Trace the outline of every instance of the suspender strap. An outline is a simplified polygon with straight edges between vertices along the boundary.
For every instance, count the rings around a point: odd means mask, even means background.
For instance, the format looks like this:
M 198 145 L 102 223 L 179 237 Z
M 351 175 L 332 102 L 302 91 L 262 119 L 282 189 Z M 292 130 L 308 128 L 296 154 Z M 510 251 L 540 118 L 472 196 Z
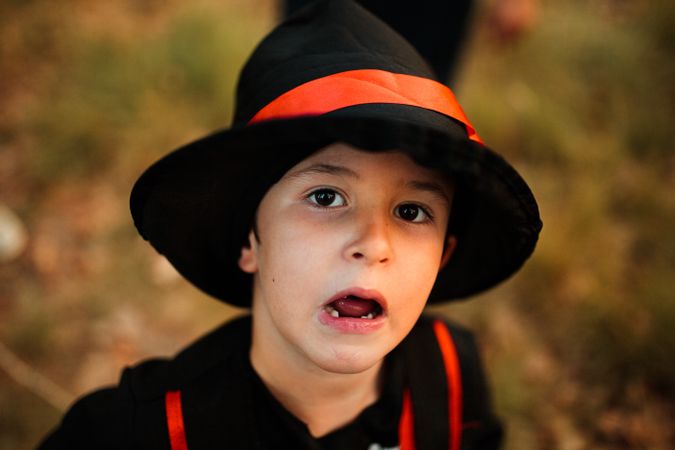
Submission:
M 165 395 L 165 404 L 169 437 L 171 450 L 186 450 L 188 449 L 186 441 L 181 399 L 181 392 L 177 390 L 175 391 L 167 391 Z
M 399 440 L 400 450 L 433 449 L 460 450 L 462 435 L 462 387 L 459 361 L 454 341 L 446 325 L 441 320 L 434 320 L 429 327 L 416 327 L 404 343 L 408 368 L 410 388 L 404 391 L 402 412 L 399 422 Z M 436 352 L 428 351 L 421 352 L 414 342 L 427 344 L 435 339 L 438 346 Z
M 406 389 L 403 396 L 403 405 L 399 425 L 399 450 L 415 450 L 414 437 L 414 429 L 412 407 L 410 396 L 410 391 Z
M 450 450 L 460 450 L 462 422 L 462 388 L 460 368 L 457 353 L 454 342 L 447 327 L 439 320 L 433 321 L 433 327 L 443 358 L 448 385 L 449 424 L 450 440 Z

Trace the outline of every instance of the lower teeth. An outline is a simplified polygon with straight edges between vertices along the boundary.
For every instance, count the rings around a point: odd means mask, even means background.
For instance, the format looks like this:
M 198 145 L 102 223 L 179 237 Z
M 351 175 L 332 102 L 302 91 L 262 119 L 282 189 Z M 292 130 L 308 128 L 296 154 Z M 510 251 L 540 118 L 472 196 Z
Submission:
M 326 306 L 326 310 L 332 317 L 337 318 L 341 317 L 339 313 L 336 309 L 331 306 Z M 370 314 L 364 315 L 359 318 L 363 319 L 373 319 L 375 315 L 371 312 Z

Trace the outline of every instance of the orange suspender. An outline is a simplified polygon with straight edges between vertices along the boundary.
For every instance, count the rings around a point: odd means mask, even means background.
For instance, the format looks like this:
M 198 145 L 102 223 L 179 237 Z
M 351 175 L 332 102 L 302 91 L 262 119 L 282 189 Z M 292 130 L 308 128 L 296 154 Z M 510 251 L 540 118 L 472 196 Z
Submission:
M 403 404 L 402 411 L 399 423 L 399 450 L 415 450 L 414 437 L 414 427 L 412 410 L 412 406 L 409 389 L 405 389 L 403 397 Z
M 442 354 L 448 383 L 448 401 L 450 444 L 450 450 L 460 450 L 462 422 L 462 401 L 463 395 L 459 360 L 454 342 L 446 325 L 439 320 L 434 320 L 433 327 Z
M 450 446 L 449 450 L 460 450 L 461 437 L 462 405 L 462 390 L 460 368 L 455 346 L 447 327 L 439 320 L 434 320 L 433 329 L 440 348 L 444 363 L 448 384 L 449 437 Z M 187 450 L 187 446 L 184 427 L 180 391 L 168 391 L 165 396 L 165 402 L 167 421 L 171 450 Z M 404 390 L 402 412 L 399 423 L 399 442 L 400 450 L 415 450 L 414 439 L 414 428 L 410 390 Z
M 446 326 L 439 320 L 434 320 L 433 329 L 440 348 L 444 364 L 448 385 L 449 440 L 451 450 L 460 450 L 462 425 L 462 389 L 460 367 L 454 342 Z M 403 409 L 399 423 L 399 440 L 400 450 L 415 450 L 412 405 L 410 397 L 410 390 L 405 390 L 403 401 Z
M 172 450 L 186 450 L 188 449 L 186 441 L 182 410 L 181 397 L 181 392 L 178 390 L 174 391 L 168 391 L 165 395 L 165 404 L 170 444 Z

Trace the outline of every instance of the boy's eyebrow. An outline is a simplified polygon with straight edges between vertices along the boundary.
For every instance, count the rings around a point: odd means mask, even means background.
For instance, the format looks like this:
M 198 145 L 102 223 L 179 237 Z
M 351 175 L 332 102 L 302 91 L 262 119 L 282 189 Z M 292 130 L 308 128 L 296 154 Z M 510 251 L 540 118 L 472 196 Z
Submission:
M 351 169 L 347 168 L 347 167 L 329 164 L 320 163 L 318 164 L 314 164 L 306 168 L 290 173 L 287 177 L 298 177 L 310 174 L 320 173 L 321 174 L 341 175 L 346 176 L 357 179 L 360 179 L 360 175 Z
M 406 183 L 409 188 L 420 191 L 428 192 L 438 197 L 445 202 L 449 206 L 452 204 L 451 199 L 441 185 L 437 183 L 433 182 L 413 180 Z

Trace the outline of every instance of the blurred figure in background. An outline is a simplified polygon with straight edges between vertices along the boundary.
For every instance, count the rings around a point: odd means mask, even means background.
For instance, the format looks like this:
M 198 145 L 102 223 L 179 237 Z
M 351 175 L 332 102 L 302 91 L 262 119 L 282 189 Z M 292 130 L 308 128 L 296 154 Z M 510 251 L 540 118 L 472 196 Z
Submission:
M 497 0 L 492 3 L 492 7 L 489 13 L 489 25 L 494 39 L 504 42 L 508 42 L 516 39 L 529 30 L 533 26 L 537 19 L 538 13 L 538 0 Z
M 440 80 L 447 80 L 450 84 L 455 71 L 459 53 L 467 33 L 467 27 L 471 13 L 473 0 L 440 1 L 436 0 L 419 0 L 414 3 L 384 0 L 358 0 L 361 4 L 388 24 L 406 38 L 427 60 L 437 74 Z M 312 0 L 282 0 L 284 17 L 303 6 L 312 2 Z
M 431 0 L 419 0 L 415 2 L 380 0 L 358 0 L 361 4 L 388 24 L 402 35 L 424 56 L 441 80 L 452 86 L 457 70 L 459 57 L 469 32 L 472 13 L 476 5 L 474 0 L 453 0 L 449 1 Z M 516 39 L 530 28 L 536 20 L 538 8 L 538 0 L 495 0 L 490 3 L 490 20 L 491 34 L 500 41 L 510 41 Z M 282 13 L 285 17 L 314 0 L 282 0 Z

